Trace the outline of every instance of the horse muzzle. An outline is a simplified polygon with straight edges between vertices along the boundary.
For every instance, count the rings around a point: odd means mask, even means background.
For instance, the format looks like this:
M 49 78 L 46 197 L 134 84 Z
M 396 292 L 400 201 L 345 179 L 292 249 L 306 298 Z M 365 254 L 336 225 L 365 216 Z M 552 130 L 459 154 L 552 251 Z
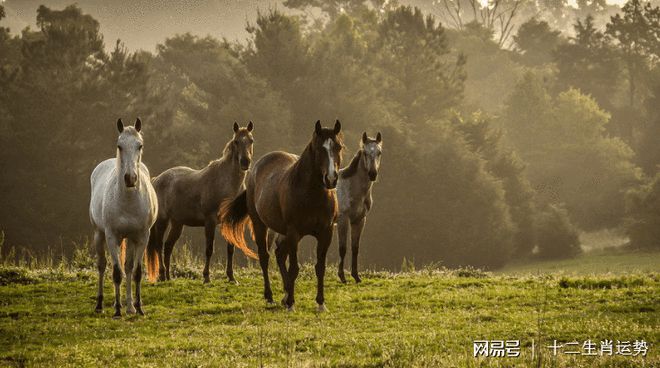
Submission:
M 374 171 L 370 171 L 369 173 L 368 171 L 368 174 L 370 181 L 375 181 L 377 179 L 378 173 Z
M 338 175 L 334 175 L 332 178 L 330 177 L 326 174 L 323 178 L 324 184 L 326 187 L 326 189 L 335 189 L 337 185 L 338 179 Z
M 124 176 L 124 180 L 126 187 L 131 188 L 135 187 L 136 185 L 137 179 L 137 175 L 135 174 L 126 173 Z
M 249 169 L 251 164 L 251 160 L 247 158 L 241 158 L 239 161 L 240 166 L 241 170 L 246 171 Z

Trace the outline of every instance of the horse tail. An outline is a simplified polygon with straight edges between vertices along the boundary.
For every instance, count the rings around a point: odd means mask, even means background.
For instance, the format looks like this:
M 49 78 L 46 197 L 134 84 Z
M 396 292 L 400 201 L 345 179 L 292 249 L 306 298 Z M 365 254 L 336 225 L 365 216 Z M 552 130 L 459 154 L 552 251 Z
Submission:
M 222 203 L 219 218 L 221 226 L 221 233 L 226 240 L 242 250 L 245 255 L 253 259 L 258 259 L 257 255 L 247 246 L 245 239 L 245 226 L 252 228 L 252 224 L 248 215 L 247 200 L 247 194 L 244 189 L 239 195 L 232 200 L 228 200 Z
M 126 239 L 122 239 L 120 246 L 120 264 L 123 271 L 125 267 L 126 256 L 126 253 L 127 243 Z
M 156 282 L 159 275 L 159 253 L 156 244 L 157 241 L 154 229 L 156 225 L 155 224 L 150 234 L 149 240 L 145 251 L 147 270 L 147 277 L 150 282 Z

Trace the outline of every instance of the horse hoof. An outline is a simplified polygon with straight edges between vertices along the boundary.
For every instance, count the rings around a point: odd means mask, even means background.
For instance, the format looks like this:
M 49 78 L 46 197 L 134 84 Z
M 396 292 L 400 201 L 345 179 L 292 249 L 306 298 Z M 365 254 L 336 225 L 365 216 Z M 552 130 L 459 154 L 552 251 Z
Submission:
M 236 279 L 232 278 L 229 278 L 228 282 L 235 285 L 239 285 L 239 283 Z
M 287 312 L 292 313 L 290 312 L 295 312 L 295 308 L 294 305 L 289 306 L 287 308 Z
M 121 316 L 122 318 L 121 312 L 117 311 L 113 316 L 112 319 L 116 320 L 121 319 Z
M 142 316 L 146 315 L 145 314 L 141 307 L 136 307 L 136 311 L 138 315 Z
M 135 314 L 136 312 L 136 310 L 134 306 L 130 305 L 129 304 L 126 308 L 126 314 L 128 315 Z
M 345 276 L 342 274 L 338 274 L 339 280 L 340 278 L 341 283 L 346 284 L 347 282 Z
M 95 307 L 95 312 L 97 313 L 101 313 L 103 312 L 103 308 L 101 307 L 102 308 L 97 307 L 96 309 Z
M 328 312 L 328 310 L 324 304 L 319 304 L 317 307 L 317 312 L 322 313 Z
M 353 275 L 353 277 L 356 283 L 360 283 L 362 282 L 361 278 L 357 275 Z
M 286 307 L 287 305 L 288 293 L 285 292 L 283 298 L 281 300 L 281 305 Z

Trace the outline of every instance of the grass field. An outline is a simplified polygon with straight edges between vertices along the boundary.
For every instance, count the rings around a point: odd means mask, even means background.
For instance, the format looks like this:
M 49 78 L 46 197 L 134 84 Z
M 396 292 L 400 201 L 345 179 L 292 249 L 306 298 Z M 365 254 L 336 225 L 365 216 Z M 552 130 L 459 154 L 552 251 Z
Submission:
M 513 266 L 497 273 L 486 273 L 468 269 L 458 270 L 428 269 L 396 274 L 378 272 L 364 273 L 363 284 L 339 284 L 332 267 L 326 277 L 326 296 L 329 313 L 315 313 L 315 280 L 311 265 L 304 265 L 298 284 L 296 312 L 288 313 L 281 307 L 267 307 L 261 298 L 262 280 L 255 268 L 238 270 L 239 286 L 225 282 L 218 269 L 211 284 L 203 285 L 196 272 L 179 271 L 180 278 L 169 282 L 144 285 L 143 294 L 146 317 L 132 316 L 113 321 L 111 278 L 106 283 L 105 313 L 95 314 L 96 273 L 90 269 L 79 270 L 62 267 L 50 269 L 0 268 L 0 366 L 58 366 L 299 367 L 660 367 L 660 325 L 660 276 L 657 272 L 660 254 L 648 253 L 636 258 L 605 255 L 592 263 L 588 260 Z M 548 347 L 555 339 L 560 342 L 615 340 L 645 340 L 650 346 L 646 357 L 552 355 Z M 521 356 L 517 358 L 473 358 L 473 340 L 521 340 Z M 276 297 L 281 297 L 281 284 L 272 267 Z

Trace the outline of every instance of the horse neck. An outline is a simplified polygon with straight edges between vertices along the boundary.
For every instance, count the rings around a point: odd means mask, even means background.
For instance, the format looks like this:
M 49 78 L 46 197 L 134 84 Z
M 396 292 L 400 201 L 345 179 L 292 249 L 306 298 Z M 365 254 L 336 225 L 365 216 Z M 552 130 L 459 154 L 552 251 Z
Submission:
M 237 160 L 235 160 L 233 152 L 231 150 L 226 152 L 220 159 L 213 161 L 203 169 L 204 173 L 201 174 L 208 177 L 210 181 L 217 184 L 223 182 L 233 182 L 237 181 L 242 182 L 245 176 L 246 172 L 240 169 Z
M 315 161 L 315 157 L 311 141 L 291 169 L 291 176 L 294 181 L 295 189 L 298 190 L 306 188 L 311 190 L 320 189 L 324 191 L 326 190 L 321 178 L 321 172 Z

